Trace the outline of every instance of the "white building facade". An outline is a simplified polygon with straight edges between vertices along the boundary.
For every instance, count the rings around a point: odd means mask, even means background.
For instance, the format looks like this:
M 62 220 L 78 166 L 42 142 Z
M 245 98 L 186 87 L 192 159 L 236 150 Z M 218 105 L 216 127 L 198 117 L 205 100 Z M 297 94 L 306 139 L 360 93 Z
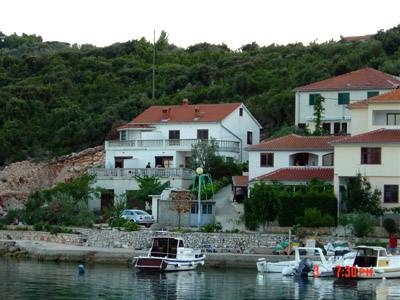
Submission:
M 370 68 L 365 68 L 356 71 L 337 76 L 332 78 L 302 86 L 295 89 L 295 125 L 301 128 L 308 127 L 312 132 L 315 128 L 314 117 L 314 104 L 317 97 L 321 95 L 325 100 L 323 105 L 325 109 L 322 119 L 323 125 L 323 129 L 326 134 L 349 134 L 353 129 L 351 125 L 352 115 L 347 107 L 347 105 L 379 95 L 393 91 L 399 86 L 400 82 L 399 78 Z
M 159 178 L 163 181 L 170 181 L 172 187 L 179 188 L 188 188 L 191 183 L 193 170 L 188 169 L 192 146 L 199 143 L 211 143 L 211 139 L 216 143 L 219 155 L 240 162 L 248 161 L 248 154 L 246 150 L 247 146 L 259 143 L 261 126 L 242 103 L 207 104 L 191 105 L 186 98 L 181 105 L 169 106 L 153 106 L 149 108 L 130 122 L 118 128 L 120 140 L 105 141 L 106 156 L 104 168 L 91 170 L 97 177 L 95 186 L 106 189 L 115 196 L 124 194 L 128 190 L 138 190 L 138 184 L 135 177 L 145 175 L 153 176 Z M 103 203 L 100 198 L 92 207 L 97 210 L 109 204 Z
M 342 199 L 348 183 L 353 178 L 359 173 L 368 179 L 373 189 L 378 189 L 382 194 L 382 207 L 387 208 L 399 207 L 400 194 L 399 190 L 400 184 L 400 89 L 396 91 L 368 99 L 368 100 L 353 104 L 349 106 L 353 119 L 357 125 L 353 127 L 351 136 L 333 143 L 336 160 L 334 170 L 334 184 L 335 192 L 338 198 Z

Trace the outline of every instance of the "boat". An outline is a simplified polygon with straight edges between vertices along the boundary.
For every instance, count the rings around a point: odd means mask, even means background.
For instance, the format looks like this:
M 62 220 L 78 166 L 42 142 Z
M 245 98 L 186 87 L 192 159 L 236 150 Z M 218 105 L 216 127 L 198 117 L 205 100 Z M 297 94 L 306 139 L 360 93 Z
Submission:
M 258 259 L 256 264 L 258 272 L 273 273 L 280 273 L 286 276 L 294 275 L 296 271 L 303 259 L 311 257 L 313 271 L 309 274 L 318 277 L 325 277 L 334 275 L 332 269 L 335 265 L 339 258 L 332 256 L 327 260 L 325 257 L 321 248 L 311 247 L 297 247 L 294 249 L 295 255 L 295 259 L 292 261 L 270 262 L 266 262 L 265 258 Z
M 400 255 L 388 255 L 386 249 L 382 247 L 368 246 L 358 246 L 353 249 L 356 251 L 344 255 L 342 260 L 333 268 L 334 275 L 339 278 L 346 279 L 365 279 L 400 278 Z
M 201 253 L 201 250 L 197 250 L 190 248 L 185 248 L 183 239 L 175 237 L 155 237 L 152 242 L 152 246 L 149 251 L 147 256 L 134 257 L 135 262 L 134 265 L 138 270 L 147 271 L 182 271 L 193 270 L 205 263 L 205 254 Z

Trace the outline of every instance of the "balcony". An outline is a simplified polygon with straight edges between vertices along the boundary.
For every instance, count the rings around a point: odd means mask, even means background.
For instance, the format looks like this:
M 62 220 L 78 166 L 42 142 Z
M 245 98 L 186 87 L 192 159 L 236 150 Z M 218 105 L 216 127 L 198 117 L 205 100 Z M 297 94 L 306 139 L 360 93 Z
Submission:
M 186 179 L 192 179 L 193 170 L 184 168 L 109 168 L 111 169 L 105 168 L 93 168 L 88 171 L 92 175 L 96 175 L 96 177 L 129 177 L 133 177 L 131 178 L 137 177 L 148 176 L 162 178 L 173 178 L 171 177 Z
M 121 148 L 142 150 L 151 149 L 164 149 L 186 151 L 190 151 L 192 146 L 199 143 L 204 142 L 210 143 L 212 140 L 188 139 L 171 140 L 169 139 L 164 139 L 160 140 L 130 140 L 122 141 L 116 140 L 106 141 L 106 149 Z M 240 143 L 235 141 L 219 140 L 215 140 L 218 147 L 218 151 L 223 152 L 231 152 L 240 153 Z

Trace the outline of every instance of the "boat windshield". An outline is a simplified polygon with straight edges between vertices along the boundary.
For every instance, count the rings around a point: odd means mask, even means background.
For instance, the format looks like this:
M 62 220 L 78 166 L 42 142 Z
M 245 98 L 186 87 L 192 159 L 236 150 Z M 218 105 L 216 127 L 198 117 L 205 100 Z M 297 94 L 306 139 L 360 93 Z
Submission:
M 354 265 L 356 265 L 359 267 L 376 267 L 377 261 L 377 251 L 373 249 L 369 248 L 358 248 L 357 251 L 356 259 L 354 261 Z
M 153 241 L 153 245 L 151 251 L 151 256 L 157 257 L 161 257 L 176 258 L 178 242 L 179 241 L 173 238 L 155 238 Z

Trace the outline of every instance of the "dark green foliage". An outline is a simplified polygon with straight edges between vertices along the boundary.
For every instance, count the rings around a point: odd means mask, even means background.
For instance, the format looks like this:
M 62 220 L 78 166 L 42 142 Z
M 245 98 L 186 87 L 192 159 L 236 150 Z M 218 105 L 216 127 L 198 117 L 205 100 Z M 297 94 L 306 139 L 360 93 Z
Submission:
M 323 134 L 322 127 L 322 122 L 323 114 L 325 110 L 324 106 L 325 98 L 321 97 L 323 96 L 318 96 L 317 98 L 316 96 L 315 102 L 313 107 L 314 109 L 314 114 L 313 112 L 315 125 L 314 135 L 321 135 Z
M 111 227 L 118 227 L 123 226 L 121 225 L 127 221 L 121 217 L 122 212 L 126 209 L 127 209 L 126 201 L 123 200 L 125 199 L 119 199 L 114 205 L 106 208 L 103 215 L 103 220 L 108 222 Z
M 222 226 L 219 222 L 217 223 L 207 224 L 201 227 L 200 230 L 202 232 L 208 233 L 217 232 L 221 232 L 222 230 Z
M 351 214 L 350 219 L 350 223 L 352 227 L 352 230 L 355 236 L 360 237 L 365 237 L 369 234 L 374 232 L 374 219 L 372 215 L 364 212 L 359 212 L 361 213 L 357 213 Z
M 280 226 L 291 226 L 300 222 L 304 223 L 302 216 L 304 216 L 305 209 L 310 208 L 316 208 L 323 216 L 327 214 L 328 215 L 335 218 L 337 214 L 337 201 L 331 186 L 327 186 L 317 181 L 313 181 L 307 186 L 296 186 L 296 192 L 291 192 L 286 186 L 286 190 L 280 194 L 280 198 L 281 204 L 285 209 L 280 210 L 279 216 L 278 218 Z M 331 222 L 330 217 L 324 217 L 326 224 L 330 224 Z
M 398 229 L 396 223 L 393 219 L 389 218 L 385 218 L 383 222 L 383 226 L 388 233 L 389 234 L 391 234 L 396 233 Z
M 130 192 L 132 196 L 135 200 L 144 201 L 142 202 L 149 201 L 150 201 L 149 195 L 159 195 L 162 191 L 170 186 L 170 182 L 161 183 L 158 178 L 149 176 L 144 176 L 142 177 L 137 177 L 137 179 L 139 186 L 139 190 L 134 191 Z
M 327 214 L 322 215 L 320 210 L 316 208 L 306 208 L 304 212 L 304 216 L 302 221 L 302 225 L 306 227 L 328 227 L 333 226 L 335 225 L 335 221 L 333 217 L 331 215 Z
M 281 206 L 280 197 L 280 187 L 273 185 L 268 185 L 264 182 L 259 182 L 261 183 L 257 183 L 252 187 L 249 198 L 245 200 L 244 208 L 245 210 L 245 223 L 248 228 L 254 230 L 258 228 L 258 226 L 262 226 L 264 231 L 267 224 L 273 221 L 277 218 Z
M 383 210 L 381 207 L 381 192 L 377 189 L 373 190 L 369 181 L 359 173 L 357 176 L 351 179 L 347 187 L 347 194 L 345 198 L 346 207 L 349 212 L 359 211 L 369 213 L 376 216 L 379 216 L 383 214 Z
M 400 43 L 400 26 L 380 32 L 367 42 L 330 41 L 322 44 L 312 43 L 307 46 L 300 43 L 284 45 L 272 45 L 261 47 L 254 43 L 242 46 L 242 51 L 234 51 L 223 45 L 197 44 L 184 49 L 171 45 L 163 32 L 157 42 L 156 89 L 155 100 L 151 100 L 152 44 L 143 38 L 101 48 L 90 45 L 72 45 L 56 42 L 43 42 L 41 37 L 33 35 L 8 35 L 0 46 L 0 165 L 29 157 L 44 158 L 68 153 L 90 146 L 101 144 L 114 124 L 130 120 L 151 104 L 177 104 L 187 97 L 193 103 L 244 101 L 269 135 L 283 124 L 293 124 L 295 87 L 368 66 L 398 75 L 400 71 L 399 47 Z
M 122 228 L 123 228 L 127 231 L 137 231 L 141 228 L 140 227 L 137 223 L 129 221 L 125 221 L 125 223 L 123 223 Z
M 82 175 L 67 183 L 59 183 L 53 188 L 33 193 L 29 197 L 24 209 L 18 212 L 21 219 L 24 223 L 31 225 L 40 223 L 54 225 L 91 227 L 93 223 L 94 215 L 88 208 L 88 202 L 95 192 L 90 186 L 93 177 L 88 175 Z
M 33 229 L 36 231 L 42 231 L 43 229 L 43 224 L 41 223 L 36 223 L 33 225 Z
M 16 219 L 20 220 L 21 214 L 22 213 L 21 210 L 15 209 L 12 209 L 8 210 L 7 214 L 4 219 L 4 224 L 7 225 L 13 224 L 14 220 Z

